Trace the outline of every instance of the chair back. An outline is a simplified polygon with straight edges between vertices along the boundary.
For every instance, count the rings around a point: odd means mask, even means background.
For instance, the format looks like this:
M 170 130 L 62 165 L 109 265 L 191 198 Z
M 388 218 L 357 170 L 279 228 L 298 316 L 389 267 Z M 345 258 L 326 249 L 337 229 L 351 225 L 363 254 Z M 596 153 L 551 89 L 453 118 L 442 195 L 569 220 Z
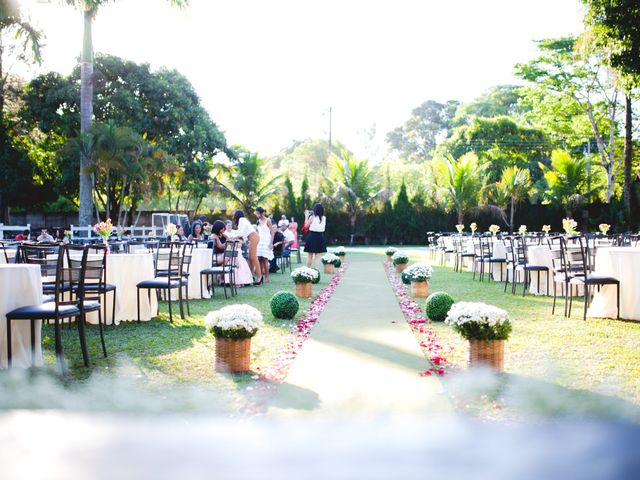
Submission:
M 516 253 L 514 250 L 514 241 L 513 237 L 509 236 L 503 236 L 503 240 L 505 249 L 505 257 L 506 263 L 514 266 L 514 268 L 517 263 L 516 258 Z
M 237 260 L 237 257 L 239 253 L 239 247 L 240 242 L 236 240 L 227 240 L 225 246 L 225 250 L 223 256 L 223 265 L 228 265 L 232 268 L 235 268 Z
M 180 267 L 181 275 L 188 275 L 190 272 L 190 267 L 192 262 L 193 256 L 194 243 L 188 242 L 190 243 L 184 243 L 181 256 L 181 265 Z
M 167 247 L 162 247 L 162 242 L 160 242 L 161 247 L 157 249 L 154 253 L 156 276 L 163 275 L 168 277 L 170 281 L 173 280 L 180 280 L 182 275 L 182 255 L 185 244 L 177 242 L 169 242 Z
M 514 253 L 518 264 L 525 266 L 528 264 L 527 251 L 527 244 L 525 236 L 516 236 L 514 240 L 514 246 L 515 248 Z
M 102 291 L 106 283 L 107 261 L 107 254 L 108 250 L 106 246 L 102 244 L 89 244 L 84 246 L 77 246 L 73 245 L 64 249 L 66 256 L 66 264 L 70 271 L 70 277 L 68 280 L 74 288 L 78 299 L 89 300 L 97 300 L 100 298 L 88 298 L 86 295 L 86 283 L 98 284 L 98 291 Z
M 56 276 L 57 268 L 57 257 L 59 256 L 60 246 L 56 244 L 44 244 L 24 243 L 19 246 L 15 261 L 16 263 L 33 264 L 40 265 L 42 278 L 51 278 Z

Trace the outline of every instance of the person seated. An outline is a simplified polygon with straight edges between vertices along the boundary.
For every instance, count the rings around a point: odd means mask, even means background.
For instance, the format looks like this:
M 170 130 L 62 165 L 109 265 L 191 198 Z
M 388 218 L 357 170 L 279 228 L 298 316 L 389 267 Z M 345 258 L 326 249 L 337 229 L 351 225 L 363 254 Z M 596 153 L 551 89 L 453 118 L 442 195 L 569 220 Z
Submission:
M 204 232 L 202 223 L 199 221 L 195 221 L 192 225 L 191 229 L 191 233 L 188 238 L 189 241 L 201 241 L 205 240 Z
M 29 229 L 25 229 L 22 233 L 20 233 L 15 236 L 14 240 L 19 241 L 28 241 L 30 237 L 30 231 Z
M 276 272 L 280 269 L 277 265 L 277 258 L 281 257 L 286 258 L 290 256 L 290 249 L 293 242 L 293 235 L 288 228 L 289 224 L 286 219 L 280 221 L 278 225 L 278 229 L 274 235 L 273 244 L 273 249 L 274 257 L 270 262 L 269 269 L 272 274 Z
M 44 242 L 53 243 L 54 241 L 54 237 L 49 234 L 47 229 L 41 229 L 41 234 L 37 237 L 37 241 L 40 242 Z
M 187 237 L 185 236 L 184 227 L 180 225 L 181 226 L 177 226 L 177 228 L 176 233 L 172 236 L 171 241 L 176 242 L 183 242 L 187 241 Z
M 224 259 L 223 254 L 225 250 L 227 238 L 225 234 L 226 230 L 226 224 L 220 220 L 216 220 L 212 225 L 211 233 L 209 239 L 211 245 L 214 251 L 215 259 L 217 265 L 222 265 Z

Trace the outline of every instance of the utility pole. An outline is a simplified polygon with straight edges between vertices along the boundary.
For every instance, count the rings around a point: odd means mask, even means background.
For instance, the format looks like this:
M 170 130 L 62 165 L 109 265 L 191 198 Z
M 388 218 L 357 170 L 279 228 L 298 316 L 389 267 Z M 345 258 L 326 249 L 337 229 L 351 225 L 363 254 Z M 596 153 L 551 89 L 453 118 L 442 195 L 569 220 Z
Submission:
M 587 169 L 588 167 L 587 176 L 587 205 L 583 212 L 583 216 L 584 222 L 583 231 L 588 233 L 589 221 L 589 209 L 591 202 L 591 142 L 589 138 L 586 148 L 583 151 L 587 158 Z

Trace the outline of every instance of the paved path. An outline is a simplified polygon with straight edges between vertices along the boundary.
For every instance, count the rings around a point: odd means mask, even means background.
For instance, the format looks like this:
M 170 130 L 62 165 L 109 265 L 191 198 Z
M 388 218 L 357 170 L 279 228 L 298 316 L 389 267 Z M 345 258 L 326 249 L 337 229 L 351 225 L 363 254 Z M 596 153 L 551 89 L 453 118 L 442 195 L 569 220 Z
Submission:
M 382 266 L 383 255 L 348 253 L 350 266 L 307 341 L 303 346 L 292 366 L 288 376 L 270 403 L 269 415 L 296 415 L 369 416 L 407 414 L 427 414 L 431 415 L 450 414 L 452 409 L 437 377 L 420 377 L 418 373 L 427 369 L 428 365 L 413 334 L 404 319 Z

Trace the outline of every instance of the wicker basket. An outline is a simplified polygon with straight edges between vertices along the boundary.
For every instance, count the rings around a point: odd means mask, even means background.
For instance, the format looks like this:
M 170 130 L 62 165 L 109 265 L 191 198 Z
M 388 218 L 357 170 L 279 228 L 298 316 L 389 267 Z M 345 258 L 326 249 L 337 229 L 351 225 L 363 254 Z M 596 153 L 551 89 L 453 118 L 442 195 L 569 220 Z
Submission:
M 504 366 L 504 340 L 469 340 L 469 367 L 487 366 L 491 367 L 497 371 L 502 373 Z
M 296 283 L 296 296 L 299 298 L 310 298 L 312 295 L 312 284 L 310 283 Z
M 408 264 L 404 263 L 400 263 L 395 266 L 397 274 L 402 272 L 407 268 Z
M 335 272 L 335 265 L 331 263 L 329 264 L 324 264 L 324 273 L 327 274 L 334 274 Z
M 413 297 L 417 297 L 424 298 L 428 297 L 429 293 L 429 286 L 428 282 L 425 281 L 421 282 L 411 282 L 411 293 Z
M 216 337 L 215 358 L 215 370 L 219 372 L 245 372 L 250 370 L 250 362 L 251 338 L 241 339 L 232 339 Z

